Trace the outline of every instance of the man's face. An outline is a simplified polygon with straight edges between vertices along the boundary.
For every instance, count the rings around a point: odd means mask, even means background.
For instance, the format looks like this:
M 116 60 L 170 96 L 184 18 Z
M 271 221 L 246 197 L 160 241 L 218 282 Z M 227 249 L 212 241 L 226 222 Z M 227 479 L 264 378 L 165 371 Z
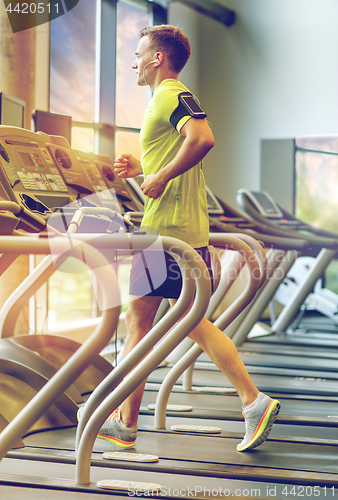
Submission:
M 149 84 L 152 79 L 152 64 L 148 64 L 154 60 L 155 56 L 153 52 L 150 48 L 150 41 L 148 36 L 145 36 L 140 39 L 138 46 L 136 50 L 136 59 L 132 67 L 135 70 L 137 78 L 137 85 L 143 86 Z

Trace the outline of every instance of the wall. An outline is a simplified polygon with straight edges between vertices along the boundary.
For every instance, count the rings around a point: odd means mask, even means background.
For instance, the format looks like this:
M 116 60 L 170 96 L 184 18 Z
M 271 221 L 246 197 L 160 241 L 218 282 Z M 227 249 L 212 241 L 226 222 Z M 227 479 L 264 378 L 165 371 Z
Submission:
M 202 90 L 200 90 L 200 50 L 199 46 L 200 34 L 200 28 L 201 16 L 203 21 L 203 17 L 197 12 L 190 8 L 178 3 L 169 4 L 168 13 L 168 23 L 181 28 L 189 37 L 192 48 L 191 56 L 186 66 L 180 75 L 180 79 L 195 95 L 199 96 Z
M 338 16 L 338 2 L 334 0 L 216 0 L 237 12 L 237 23 L 230 29 L 211 19 L 195 13 L 192 18 L 198 23 L 194 27 L 194 32 L 198 31 L 198 37 L 194 34 L 193 49 L 198 55 L 198 87 L 200 99 L 208 113 L 216 141 L 215 148 L 209 153 L 204 165 L 207 182 L 214 192 L 233 206 L 237 207 L 235 200 L 236 191 L 240 188 L 259 189 L 260 167 L 260 140 L 264 138 L 290 138 L 299 135 L 317 135 L 338 133 L 338 60 L 335 56 L 335 48 L 338 42 L 336 23 Z M 192 11 L 176 2 L 170 5 L 170 22 L 185 24 L 191 29 L 187 19 Z

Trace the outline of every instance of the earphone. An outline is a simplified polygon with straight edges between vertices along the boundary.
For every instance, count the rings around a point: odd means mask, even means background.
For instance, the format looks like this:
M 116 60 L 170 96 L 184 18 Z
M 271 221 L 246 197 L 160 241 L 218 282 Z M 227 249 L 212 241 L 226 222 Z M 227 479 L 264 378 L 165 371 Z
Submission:
M 146 85 L 150 86 L 149 85 L 146 79 L 145 75 L 145 71 L 147 67 L 151 64 L 153 64 L 159 62 L 159 60 L 157 59 L 152 61 L 151 61 L 144 66 L 143 71 L 143 77 L 146 84 Z
M 145 82 L 149 87 L 149 83 L 148 85 L 145 75 L 145 71 L 147 67 L 151 64 L 157 63 L 158 61 L 159 60 L 154 60 L 150 62 L 145 65 L 143 69 L 143 77 L 145 81 Z

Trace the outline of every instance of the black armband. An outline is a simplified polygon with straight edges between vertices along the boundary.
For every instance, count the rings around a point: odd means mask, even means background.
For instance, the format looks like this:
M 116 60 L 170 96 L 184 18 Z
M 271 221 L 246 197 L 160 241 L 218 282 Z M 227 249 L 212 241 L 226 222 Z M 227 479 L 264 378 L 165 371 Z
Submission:
M 207 116 L 193 96 L 190 92 L 183 92 L 178 95 L 179 100 L 179 104 L 172 114 L 170 118 L 170 122 L 175 128 L 181 119 L 185 116 L 190 116 L 196 118 L 204 118 Z

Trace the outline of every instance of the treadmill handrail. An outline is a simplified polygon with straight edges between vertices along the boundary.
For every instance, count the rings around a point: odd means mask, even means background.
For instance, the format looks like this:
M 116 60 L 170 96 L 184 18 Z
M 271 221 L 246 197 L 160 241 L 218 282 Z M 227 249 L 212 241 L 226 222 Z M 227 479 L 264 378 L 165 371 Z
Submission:
M 35 268 L 20 284 L 8 298 L 4 304 L 0 311 L 0 338 L 5 338 L 14 336 L 14 331 L 18 316 L 23 307 L 35 293 L 48 279 L 55 271 L 54 261 L 52 255 L 47 255 Z M 15 236 L 15 238 L 20 238 L 20 236 Z
M 111 411 L 115 408 L 139 385 L 139 381 L 145 379 L 188 334 L 200 321 L 204 315 L 208 306 L 211 292 L 211 285 L 207 275 L 207 268 L 205 263 L 198 253 L 187 244 L 174 238 L 162 237 L 162 245 L 168 252 L 172 247 L 181 258 L 177 261 L 183 271 L 184 281 L 188 281 L 188 274 L 183 263 L 188 258 L 193 267 L 189 266 L 191 274 L 195 281 L 196 287 L 196 294 L 191 308 L 185 317 L 180 321 L 174 327 L 135 368 L 129 355 L 121 362 L 130 372 L 105 400 L 99 405 L 86 424 L 79 439 L 76 467 L 76 483 L 82 485 L 90 483 L 90 468 L 92 451 L 97 434 L 102 424 Z M 162 330 L 162 335 L 166 334 L 167 328 L 166 319 L 162 318 L 156 326 Z M 183 286 L 181 294 L 186 295 L 188 290 Z M 140 342 L 136 351 L 140 350 Z M 139 351 L 139 359 L 143 358 Z M 146 337 L 143 342 L 143 348 L 146 341 Z
M 255 283 L 255 289 L 250 290 L 253 294 L 256 293 L 262 281 L 266 278 L 265 254 L 260 244 L 251 238 L 244 235 L 235 235 L 215 234 L 210 236 L 210 242 L 234 250 L 241 251 L 250 263 L 251 276 Z M 180 298 L 173 308 L 159 321 L 142 341 L 138 345 L 138 349 L 128 354 L 128 361 L 130 357 L 131 366 L 135 366 L 149 351 L 154 344 L 153 338 L 155 339 L 155 343 L 160 340 L 163 335 L 163 325 L 167 332 L 182 315 L 190 304 L 190 299 L 187 301 L 185 294 L 181 294 Z M 87 401 L 79 423 L 76 441 L 76 450 L 78 447 L 80 437 L 90 417 L 97 407 L 112 390 L 116 385 L 120 383 L 128 372 L 127 367 L 122 361 L 106 378 L 94 391 Z M 212 304 L 214 296 L 211 297 L 205 316 L 210 317 L 217 304 Z M 242 239 L 250 241 L 254 251 L 245 243 L 243 243 Z M 220 288 L 225 293 L 226 280 L 224 279 Z M 97 240 L 91 241 L 99 248 L 103 248 Z M 232 308 L 227 314 L 237 314 Z M 78 235 L 81 237 L 88 238 L 84 235 Z M 229 287 L 233 281 L 229 280 Z M 232 307 L 236 307 L 237 302 Z
M 120 306 L 109 307 L 108 298 L 114 294 L 115 303 L 120 304 L 119 291 L 116 275 L 112 267 L 104 256 L 89 245 L 72 239 L 72 247 L 66 238 L 55 238 L 52 251 L 61 253 L 65 256 L 72 256 L 82 259 L 82 253 L 78 250 L 85 251 L 87 265 L 92 268 L 102 292 L 102 320 L 93 333 L 86 341 L 15 417 L 0 434 L 0 459 L 4 457 L 18 439 L 22 437 L 49 407 L 73 382 L 86 368 L 93 355 L 97 355 L 109 341 L 111 337 L 111 331 L 115 329 L 119 318 Z M 48 240 L 35 237 L 9 237 L 2 236 L 0 240 L 0 249 L 1 253 L 16 252 L 22 254 L 48 254 L 50 248 Z
M 230 263 L 232 272 L 231 273 L 231 278 L 221 280 L 222 284 L 215 292 L 212 296 L 205 316 L 210 319 L 216 308 L 228 291 L 228 290 L 237 277 L 240 269 L 244 266 L 245 260 L 241 254 L 242 261 L 241 263 L 236 259 L 233 258 L 232 262 Z M 259 288 L 262 288 L 266 281 L 268 274 L 268 261 L 267 256 L 260 242 L 248 234 L 236 233 L 233 235 L 241 239 L 248 244 L 255 254 L 259 264 L 261 276 Z M 182 387 L 183 385 L 184 390 L 192 390 L 192 381 L 195 361 L 199 355 L 196 351 L 196 357 L 192 356 L 190 365 L 184 369 Z M 217 245 L 219 244 L 219 233 L 210 233 L 210 241 Z M 193 347 L 194 343 L 192 341 L 190 347 Z M 228 261 L 226 265 L 230 265 Z
M 55 271 L 54 259 L 51 255 L 47 255 L 15 290 L 7 299 L 0 312 L 0 338 L 5 338 L 14 336 L 15 325 L 18 318 L 19 314 L 23 307 L 34 294 L 47 280 Z M 72 234 L 76 232 L 82 221 L 85 214 L 91 214 L 96 216 L 103 215 L 112 220 L 118 220 L 118 224 L 127 224 L 131 229 L 131 231 L 138 230 L 136 226 L 114 211 L 108 208 L 102 207 L 81 207 L 76 209 L 67 231 L 68 238 Z M 49 237 L 57 234 L 64 237 L 65 235 L 49 225 L 48 228 L 50 231 Z M 13 203 L 12 209 L 16 211 L 16 207 L 21 210 L 20 206 Z M 9 266 L 13 261 L 9 260 Z M 98 235 L 91 235 L 92 238 Z
M 301 237 L 307 239 L 312 247 L 319 250 L 318 254 L 311 265 L 302 281 L 293 294 L 291 298 L 271 327 L 271 332 L 281 331 L 285 331 L 293 320 L 299 309 L 313 289 L 313 287 L 331 261 L 335 256 L 337 251 L 338 239 L 334 238 L 323 237 L 310 234 L 299 233 L 296 228 L 288 230 L 281 229 L 281 234 L 287 233 L 292 236 Z M 251 203 L 250 198 L 246 189 L 242 189 L 238 191 L 237 200 L 240 205 L 247 210 L 250 216 L 259 220 L 263 217 L 265 222 L 276 226 L 259 213 L 255 206 Z M 244 341 L 245 330 L 240 334 L 237 332 L 235 336 L 237 342 Z
M 221 247 L 226 244 L 228 248 L 232 246 L 232 250 L 239 251 L 249 269 L 249 280 L 244 290 L 235 300 L 217 319 L 214 324 L 218 328 L 223 331 L 251 301 L 256 294 L 260 286 L 266 277 L 266 263 L 264 251 L 257 241 L 245 235 L 241 235 L 219 234 L 210 234 L 210 242 L 216 246 Z M 173 387 L 183 372 L 193 365 L 197 358 L 203 353 L 203 349 L 197 344 L 194 344 L 171 369 L 163 381 L 157 396 L 155 409 L 154 422 L 155 429 L 164 429 L 166 426 L 166 409 L 170 394 Z M 256 275 L 259 269 L 260 276 Z M 261 257 L 261 262 L 258 261 Z
M 116 222 L 123 228 L 132 231 L 139 229 L 127 218 L 121 215 L 115 211 L 106 207 L 79 207 L 76 211 L 69 225 L 68 231 L 73 232 L 79 227 L 83 219 L 86 214 L 91 215 L 98 216 L 102 215 L 108 217 L 112 222 Z M 73 224 L 76 228 L 72 229 Z
M 267 283 L 260 291 L 257 295 L 255 299 L 250 305 L 250 310 L 245 309 L 237 319 L 227 329 L 225 333 L 229 336 L 237 347 L 242 345 L 248 334 L 253 327 L 260 318 L 263 312 L 272 299 L 281 283 L 289 270 L 300 254 L 294 250 L 285 252 L 281 250 L 273 250 L 269 257 L 269 271 Z
M 81 415 L 81 419 L 78 425 L 75 450 L 77 450 L 82 433 L 88 421 L 93 413 L 100 404 L 124 378 L 128 374 L 130 370 L 140 362 L 143 357 L 147 355 L 154 345 L 162 339 L 164 334 L 172 328 L 188 309 L 192 302 L 195 289 L 195 281 L 190 279 L 189 268 L 184 260 L 180 259 L 178 263 L 181 267 L 183 276 L 183 289 L 174 307 L 172 307 L 166 315 L 162 317 L 160 321 L 156 323 L 147 335 L 138 344 L 137 349 L 133 349 L 95 389 L 88 399 Z M 170 251 L 171 246 L 168 246 L 167 241 L 162 239 L 162 243 L 166 251 Z M 99 248 L 103 249 L 103 247 L 95 241 L 94 244 Z
M 263 242 L 268 247 L 272 247 L 285 250 L 299 250 L 303 252 L 309 248 L 309 241 L 299 238 L 291 238 L 288 236 L 276 236 L 277 230 L 267 232 L 271 229 L 267 225 L 265 229 L 266 233 L 258 231 L 262 229 L 261 225 L 257 226 L 253 223 L 253 228 L 249 227 L 241 228 L 240 226 L 236 228 L 236 222 L 229 224 L 210 216 L 211 225 L 215 226 L 222 231 L 238 233 L 242 234 L 245 230 L 245 234 L 249 234 L 254 238 Z

